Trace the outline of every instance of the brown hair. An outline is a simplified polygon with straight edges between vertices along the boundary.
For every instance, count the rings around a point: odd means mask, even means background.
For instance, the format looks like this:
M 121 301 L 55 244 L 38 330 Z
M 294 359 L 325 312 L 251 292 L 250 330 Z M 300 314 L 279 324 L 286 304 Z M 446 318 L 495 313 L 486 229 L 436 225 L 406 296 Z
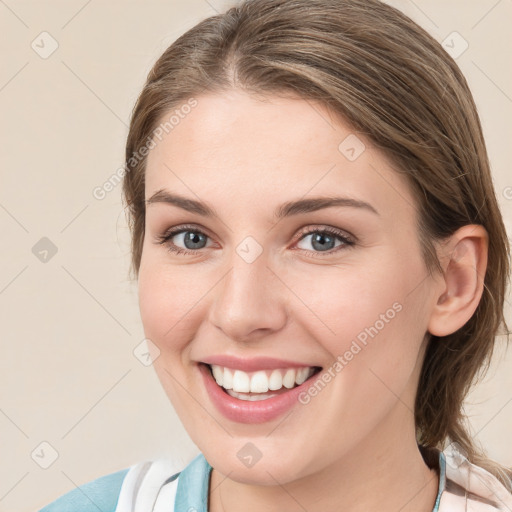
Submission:
M 509 274 L 510 249 L 493 187 L 489 163 L 477 110 L 466 80 L 455 62 L 435 39 L 401 12 L 377 0 L 247 0 L 221 14 L 205 19 L 176 40 L 155 63 L 133 111 L 126 147 L 126 172 L 123 189 L 132 236 L 132 271 L 138 276 L 145 230 L 145 157 L 137 158 L 140 148 L 151 139 L 162 116 L 194 96 L 236 88 L 255 94 L 277 94 L 291 92 L 305 99 L 316 100 L 341 116 L 353 129 L 373 142 L 406 178 L 417 201 L 418 229 L 425 262 L 429 272 L 442 272 L 434 245 L 466 224 L 481 224 L 489 234 L 488 266 L 485 275 L 483 296 L 472 318 L 453 334 L 442 337 L 430 335 L 416 396 L 415 413 L 418 443 L 426 448 L 444 449 L 449 441 L 456 442 L 470 461 L 490 471 L 510 490 L 512 471 L 487 458 L 482 449 L 476 446 L 464 424 L 463 401 L 472 384 L 488 368 L 496 337 L 501 326 L 509 337 L 503 309 Z

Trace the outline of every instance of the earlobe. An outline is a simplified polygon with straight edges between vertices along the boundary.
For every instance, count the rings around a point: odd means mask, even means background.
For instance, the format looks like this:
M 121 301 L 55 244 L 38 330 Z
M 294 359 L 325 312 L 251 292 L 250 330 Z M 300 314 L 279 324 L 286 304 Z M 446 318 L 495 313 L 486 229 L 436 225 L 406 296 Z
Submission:
M 466 225 L 455 232 L 444 247 L 444 275 L 441 279 L 432 310 L 427 331 L 436 336 L 446 336 L 461 328 L 470 319 L 477 307 L 483 292 L 484 278 L 487 266 L 488 242 L 488 233 L 482 225 Z

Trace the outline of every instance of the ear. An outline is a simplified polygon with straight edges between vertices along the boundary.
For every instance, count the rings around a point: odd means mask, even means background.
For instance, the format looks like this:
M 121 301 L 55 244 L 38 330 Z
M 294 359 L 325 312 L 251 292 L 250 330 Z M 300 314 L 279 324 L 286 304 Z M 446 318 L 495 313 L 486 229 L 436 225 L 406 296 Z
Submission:
M 471 318 L 477 307 L 483 292 L 484 278 L 487 266 L 488 250 L 488 233 L 482 225 L 466 225 L 457 230 L 443 247 L 440 257 L 444 271 L 439 287 L 436 293 L 436 302 L 432 310 L 427 331 L 436 336 L 446 336 L 461 328 Z

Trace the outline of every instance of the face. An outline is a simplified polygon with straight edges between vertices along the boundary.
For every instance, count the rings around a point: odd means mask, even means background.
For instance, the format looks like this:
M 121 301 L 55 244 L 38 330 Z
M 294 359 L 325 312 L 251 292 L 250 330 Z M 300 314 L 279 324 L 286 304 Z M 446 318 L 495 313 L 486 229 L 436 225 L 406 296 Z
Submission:
M 146 228 L 139 277 L 140 310 L 146 337 L 160 350 L 153 364 L 163 387 L 194 443 L 214 468 L 237 481 L 267 485 L 294 481 L 325 469 L 373 443 L 385 443 L 403 427 L 411 435 L 413 402 L 428 320 L 434 300 L 433 286 L 422 260 L 416 225 L 415 201 L 407 185 L 381 153 L 318 103 L 290 97 L 257 99 L 238 91 L 196 97 L 197 104 L 149 152 L 146 175 Z M 239 371 L 236 386 L 268 378 L 279 368 L 285 381 L 299 375 L 289 371 L 294 367 L 322 368 L 299 386 L 277 390 L 269 400 L 244 400 L 230 396 L 215 383 L 204 361 Z M 322 198 L 343 198 L 335 204 L 310 201 Z M 294 208 L 285 207 L 295 201 L 303 202 Z M 170 195 L 190 200 L 178 203 Z

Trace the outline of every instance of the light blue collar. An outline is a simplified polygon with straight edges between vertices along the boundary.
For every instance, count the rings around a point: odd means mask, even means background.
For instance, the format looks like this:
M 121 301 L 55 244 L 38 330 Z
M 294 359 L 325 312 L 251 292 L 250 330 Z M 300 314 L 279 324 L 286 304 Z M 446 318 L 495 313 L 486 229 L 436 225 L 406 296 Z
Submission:
M 210 473 L 212 469 L 202 453 L 195 457 L 183 470 L 179 475 L 178 484 L 175 501 L 175 510 L 180 511 L 184 511 L 193 510 L 197 512 L 207 512 L 209 483 Z
M 439 506 L 442 493 L 445 489 L 446 481 L 446 462 L 444 453 L 441 450 L 439 453 L 439 483 L 438 492 L 433 512 L 439 512 Z

